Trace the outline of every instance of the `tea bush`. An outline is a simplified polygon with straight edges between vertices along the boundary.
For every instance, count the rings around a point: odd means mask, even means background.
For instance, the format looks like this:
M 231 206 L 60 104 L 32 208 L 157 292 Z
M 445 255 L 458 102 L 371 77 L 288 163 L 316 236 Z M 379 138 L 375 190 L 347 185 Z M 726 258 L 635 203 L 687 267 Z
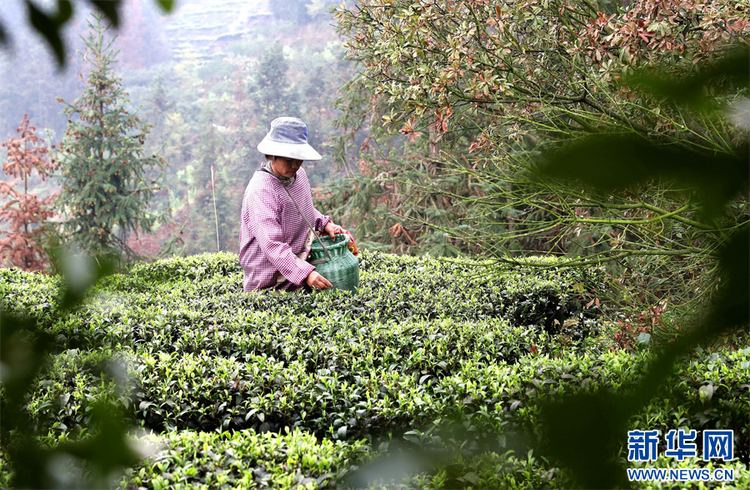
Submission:
M 150 436 L 145 439 L 156 446 L 150 463 L 137 466 L 127 471 L 121 485 L 127 488 L 145 487 L 154 489 L 215 488 L 249 488 L 260 487 L 283 488 L 318 488 L 327 485 L 346 474 L 349 465 L 367 450 L 363 442 L 343 444 L 324 439 L 319 441 L 312 435 L 299 431 L 290 432 L 287 428 L 282 434 L 268 432 L 260 434 L 250 431 L 224 432 L 220 433 L 188 431 L 172 432 L 160 437 Z
M 130 274 L 106 277 L 90 294 L 85 306 L 62 318 L 55 314 L 61 279 L 0 269 L 0 289 L 6 309 L 34 318 L 54 339 L 54 351 L 25 405 L 39 437 L 51 446 L 65 440 L 87 438 L 94 402 L 103 398 L 122 411 L 131 425 L 153 435 L 132 438 L 157 444 L 158 449 L 126 473 L 119 485 L 130 488 L 232 488 L 237 486 L 316 487 L 339 485 L 387 448 L 455 454 L 450 460 L 387 484 L 408 487 L 508 487 L 512 488 L 563 487 L 570 483 L 564 471 L 529 451 L 546 437 L 539 430 L 540 402 L 573 394 L 633 389 L 651 355 L 645 347 L 636 352 L 617 350 L 609 329 L 590 305 L 605 287 L 601 271 L 551 267 L 543 272 L 457 260 L 405 257 L 363 252 L 358 292 L 331 291 L 300 294 L 242 291 L 242 273 L 235 254 L 216 254 L 172 259 L 136 266 Z M 744 466 L 748 461 L 750 350 L 724 350 L 698 351 L 680 363 L 669 386 L 631 421 L 632 429 L 719 428 L 734 429 L 736 454 Z M 8 481 L 13 471 L 0 459 L 3 481 Z

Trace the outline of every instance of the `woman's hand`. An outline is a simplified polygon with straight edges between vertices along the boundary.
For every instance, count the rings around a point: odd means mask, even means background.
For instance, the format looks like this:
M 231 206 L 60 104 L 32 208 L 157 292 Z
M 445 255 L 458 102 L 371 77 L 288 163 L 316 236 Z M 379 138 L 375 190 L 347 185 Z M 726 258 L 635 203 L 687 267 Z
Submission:
M 341 226 L 337 225 L 330 220 L 325 226 L 324 230 L 330 237 L 330 238 L 334 239 L 336 234 L 342 234 L 347 233 Z
M 317 272 L 313 270 L 308 276 L 306 280 L 307 285 L 314 289 L 321 289 L 321 290 L 330 288 L 332 285 L 329 281 Z
M 346 234 L 350 239 L 348 246 L 349 250 L 356 256 L 358 255 L 358 249 L 355 242 L 352 234 L 348 231 L 330 221 L 325 227 L 324 230 L 334 240 L 336 234 Z

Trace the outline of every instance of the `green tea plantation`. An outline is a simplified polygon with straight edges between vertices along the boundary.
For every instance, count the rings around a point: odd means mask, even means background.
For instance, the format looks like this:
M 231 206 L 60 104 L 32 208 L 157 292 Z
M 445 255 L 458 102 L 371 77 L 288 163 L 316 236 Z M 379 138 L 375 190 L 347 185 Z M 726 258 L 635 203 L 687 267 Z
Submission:
M 135 267 L 130 274 L 107 276 L 91 291 L 81 308 L 59 315 L 61 278 L 0 269 L 0 295 L 6 312 L 32 319 L 50 337 L 50 353 L 23 402 L 33 435 L 47 448 L 93 437 L 95 406 L 104 402 L 129 429 L 128 441 L 143 456 L 131 466 L 108 477 L 112 487 L 133 489 L 226 488 L 568 488 L 574 485 L 566 468 L 545 458 L 536 448 L 546 435 L 539 430 L 540 402 L 572 394 L 613 392 L 634 386 L 651 355 L 647 345 L 625 351 L 615 342 L 614 327 L 603 320 L 594 300 L 607 286 L 602 271 L 553 267 L 527 269 L 456 260 L 402 257 L 366 251 L 360 254 L 360 286 L 357 292 L 327 291 L 304 294 L 242 291 L 242 274 L 236 254 L 214 254 L 164 260 Z M 649 468 L 732 468 L 733 482 L 692 482 L 693 488 L 749 488 L 750 348 L 705 348 L 680 360 L 664 392 L 633 418 L 622 434 L 621 463 L 631 468 L 645 465 L 628 461 L 629 430 L 724 429 L 734 431 L 734 458 L 730 461 L 668 458 L 664 446 Z M 0 462 L 0 487 L 12 486 L 17 471 L 4 448 Z M 684 488 L 684 483 L 632 482 L 634 488 Z M 68 460 L 57 463 L 63 476 L 66 468 L 85 476 L 87 467 Z M 57 486 L 75 485 L 60 476 Z

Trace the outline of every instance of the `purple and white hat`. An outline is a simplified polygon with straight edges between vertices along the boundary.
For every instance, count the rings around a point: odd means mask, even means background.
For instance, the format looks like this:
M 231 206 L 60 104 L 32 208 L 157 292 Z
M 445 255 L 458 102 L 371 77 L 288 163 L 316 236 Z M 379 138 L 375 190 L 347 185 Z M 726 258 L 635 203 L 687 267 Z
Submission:
M 263 140 L 258 144 L 257 149 L 265 155 L 270 155 L 306 161 L 321 160 L 322 156 L 308 144 L 307 139 L 308 134 L 307 127 L 301 119 L 292 117 L 279 117 L 272 121 L 270 130 Z

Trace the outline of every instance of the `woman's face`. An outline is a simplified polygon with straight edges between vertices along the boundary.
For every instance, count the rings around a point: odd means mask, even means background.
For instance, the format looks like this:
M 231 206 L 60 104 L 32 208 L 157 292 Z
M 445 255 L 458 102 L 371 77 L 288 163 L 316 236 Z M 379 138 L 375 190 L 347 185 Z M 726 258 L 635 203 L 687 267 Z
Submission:
M 271 158 L 271 166 L 275 174 L 285 178 L 293 178 L 304 161 L 276 156 Z

